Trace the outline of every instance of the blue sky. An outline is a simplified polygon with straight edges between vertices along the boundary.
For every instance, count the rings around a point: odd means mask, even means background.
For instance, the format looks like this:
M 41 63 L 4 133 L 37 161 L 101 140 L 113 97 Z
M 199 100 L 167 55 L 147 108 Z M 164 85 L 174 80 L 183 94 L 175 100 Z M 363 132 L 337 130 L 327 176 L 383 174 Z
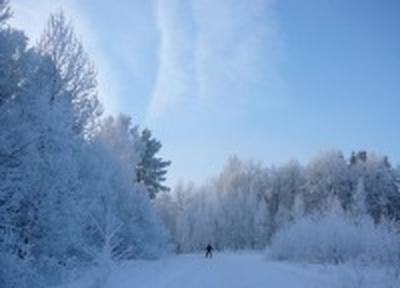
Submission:
M 99 69 L 100 91 L 107 113 L 116 114 L 121 112 L 132 116 L 135 123 L 151 128 L 164 145 L 161 155 L 172 160 L 169 183 L 174 184 L 178 179 L 201 181 L 219 172 L 227 157 L 233 154 L 245 159 L 256 159 L 268 164 L 282 164 L 294 157 L 304 163 L 321 150 L 336 147 L 348 154 L 353 150 L 365 149 L 387 154 L 394 163 L 400 163 L 399 111 L 400 102 L 400 1 L 346 0 L 266 0 L 161 0 L 145 1 L 121 0 L 113 2 L 102 0 L 14 0 L 15 19 L 14 24 L 26 30 L 33 39 L 37 38 L 49 13 L 62 7 L 73 22 L 77 31 Z

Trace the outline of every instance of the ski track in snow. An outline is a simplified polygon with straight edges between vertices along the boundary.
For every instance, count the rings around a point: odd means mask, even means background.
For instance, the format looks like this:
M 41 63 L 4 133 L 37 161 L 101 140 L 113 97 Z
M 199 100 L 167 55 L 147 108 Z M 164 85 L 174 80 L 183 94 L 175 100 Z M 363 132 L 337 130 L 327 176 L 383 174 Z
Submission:
M 212 259 L 207 259 L 198 254 L 176 256 L 172 256 L 156 261 L 139 261 L 129 262 L 122 265 L 112 273 L 106 286 L 108 288 L 223 288 L 265 288 L 269 287 L 294 288 L 336 288 L 340 286 L 329 273 L 324 273 L 321 268 L 309 267 L 282 262 L 273 262 L 266 260 L 263 255 L 253 253 L 226 254 L 215 254 Z

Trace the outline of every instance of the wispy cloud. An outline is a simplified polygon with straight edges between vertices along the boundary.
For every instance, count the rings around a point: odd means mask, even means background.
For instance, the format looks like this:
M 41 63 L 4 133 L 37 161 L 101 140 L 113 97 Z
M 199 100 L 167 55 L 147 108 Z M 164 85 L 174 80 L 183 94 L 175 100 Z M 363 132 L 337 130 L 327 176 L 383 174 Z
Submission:
M 154 0 L 154 20 L 148 10 L 153 4 L 144 5 L 139 2 L 121 2 L 119 6 L 113 8 L 113 13 L 126 13 L 124 17 L 134 16 L 135 21 L 123 21 L 113 28 L 103 27 L 98 22 L 92 22 L 94 15 L 86 15 L 81 2 L 76 0 L 13 0 L 12 5 L 15 11 L 15 15 L 12 21 L 15 26 L 23 28 L 34 41 L 38 38 L 50 13 L 62 7 L 71 19 L 87 50 L 99 68 L 99 91 L 107 112 L 114 114 L 126 110 L 127 102 L 132 106 L 144 105 L 137 96 L 126 96 L 134 92 L 145 98 L 151 88 L 147 107 L 136 108 L 146 110 L 146 124 L 155 123 L 168 113 L 176 113 L 181 108 L 198 109 L 218 111 L 222 105 L 224 110 L 233 113 L 243 113 L 247 104 L 259 102 L 263 105 L 276 103 L 285 85 L 279 71 L 280 62 L 283 57 L 281 39 L 273 0 L 254 0 L 250 1 L 234 0 Z M 158 72 L 153 57 L 158 48 Z M 103 2 L 99 2 L 100 13 L 108 6 Z M 135 80 L 128 84 L 121 81 L 129 77 Z M 153 20 L 158 28 L 158 36 L 155 33 Z M 263 97 L 262 101 L 256 101 L 255 97 Z M 136 103 L 129 103 L 130 99 L 136 99 Z M 120 67 L 122 62 L 127 67 Z
M 275 14 L 274 2 L 267 0 L 246 1 L 234 0 L 223 0 L 219 1 L 205 0 L 173 0 L 169 1 L 159 0 L 157 4 L 157 20 L 161 39 L 160 54 L 160 62 L 157 79 L 148 111 L 148 119 L 155 120 L 171 110 L 177 106 L 188 103 L 188 98 L 198 97 L 197 105 L 218 105 L 230 101 L 232 109 L 238 109 L 251 100 L 251 94 L 260 94 L 264 93 L 263 97 L 269 97 L 271 102 L 276 101 L 275 96 L 285 86 L 279 71 L 279 64 L 283 57 L 283 47 Z
M 153 94 L 151 100 L 148 112 L 148 116 L 149 120 L 153 120 L 160 116 L 171 107 L 179 103 L 183 97 L 188 97 L 194 91 L 192 86 L 194 81 L 194 74 L 193 59 L 195 55 L 195 33 L 194 20 L 192 16 L 192 9 L 190 1 L 184 0 L 171 0 L 169 1 L 159 0 L 156 6 L 156 19 L 160 34 L 161 39 L 159 57 L 159 66 L 157 78 Z

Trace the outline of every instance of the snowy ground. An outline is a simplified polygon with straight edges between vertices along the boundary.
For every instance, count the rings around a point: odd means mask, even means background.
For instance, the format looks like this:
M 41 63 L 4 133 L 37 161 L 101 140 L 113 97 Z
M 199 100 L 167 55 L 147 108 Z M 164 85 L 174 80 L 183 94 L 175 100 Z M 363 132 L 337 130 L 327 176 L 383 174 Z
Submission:
M 400 287 L 391 280 L 386 277 L 383 271 L 359 269 L 349 266 L 329 266 L 296 264 L 281 262 L 274 262 L 266 260 L 264 254 L 248 253 L 224 253 L 215 255 L 213 259 L 207 259 L 200 255 L 191 255 L 171 256 L 155 261 L 135 261 L 126 263 L 114 269 L 104 286 L 108 288 L 223 288 L 264 288 L 268 287 L 275 288 L 328 288 L 387 287 Z M 77 284 L 71 287 L 88 287 L 92 285 Z
M 328 277 L 322 277 L 317 274 L 314 275 L 293 267 L 289 268 L 286 264 L 268 262 L 259 254 L 218 254 L 212 259 L 207 259 L 199 255 L 190 255 L 173 257 L 156 262 L 144 262 L 132 263 L 125 267 L 120 275 L 114 275 L 111 280 L 121 288 L 129 288 L 134 286 L 130 283 L 134 278 L 136 283 L 142 283 L 138 286 L 149 288 L 206 288 L 221 288 L 225 287 L 234 288 L 244 288 L 271 287 L 272 283 L 276 287 L 303 287 L 307 288 L 316 287 L 329 287 L 330 283 Z

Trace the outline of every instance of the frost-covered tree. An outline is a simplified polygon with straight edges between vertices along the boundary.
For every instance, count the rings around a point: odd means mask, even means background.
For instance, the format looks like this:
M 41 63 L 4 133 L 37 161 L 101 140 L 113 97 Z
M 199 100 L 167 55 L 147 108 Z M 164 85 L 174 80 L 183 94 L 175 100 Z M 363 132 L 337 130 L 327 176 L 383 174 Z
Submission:
M 256 205 L 256 209 L 254 215 L 254 244 L 252 248 L 263 248 L 269 243 L 272 233 L 272 218 L 269 212 L 270 212 L 267 206 L 265 201 L 259 201 Z
M 0 6 L 1 23 L 0 30 L 0 124 L 0 173 L 1 177 L 0 186 L 0 226 L 4 233 L 0 233 L 0 235 L 7 235 L 11 234 L 15 241 L 13 247 L 8 247 L 9 253 L 17 253 L 23 249 L 22 246 L 26 246 L 24 236 L 24 224 L 28 217 L 22 216 L 22 211 L 29 215 L 30 208 L 25 210 L 28 203 L 24 198 L 24 182 L 23 175 L 24 161 L 32 150 L 33 139 L 35 135 L 30 128 L 31 122 L 26 118 L 21 118 L 27 106 L 20 105 L 24 93 L 20 85 L 21 81 L 26 79 L 25 72 L 23 68 L 27 61 L 25 56 L 27 53 L 27 40 L 22 32 L 13 29 L 7 25 L 6 21 L 10 15 L 9 9 L 6 1 L 1 1 Z
M 118 154 L 118 151 L 114 151 L 117 147 L 109 146 L 108 131 L 96 137 L 90 145 L 89 155 L 84 160 L 81 172 L 86 179 L 87 189 L 85 225 L 82 225 L 85 245 L 83 253 L 89 253 L 94 260 L 103 263 L 125 259 L 148 257 L 155 257 L 161 253 L 165 242 L 164 232 L 153 212 L 146 194 L 138 185 L 133 185 L 127 165 Z
M 0 4 L 0 20 L 1 18 L 0 27 L 0 69 L 0 107 L 4 105 L 7 101 L 11 101 L 16 95 L 18 87 L 17 87 L 23 77 L 21 69 L 21 63 L 23 60 L 25 49 L 26 51 L 27 40 L 26 36 L 20 31 L 15 30 L 7 26 L 6 21 L 10 15 L 10 13 L 6 5 L 7 2 L 3 1 Z
M 17 257 L 22 261 L 28 261 L 42 272 L 51 266 L 56 267 L 51 261 L 63 261 L 67 250 L 73 242 L 72 238 L 77 235 L 72 233 L 71 238 L 66 238 L 74 224 L 76 202 L 72 200 L 76 198 L 76 165 L 74 156 L 79 146 L 79 141 L 72 132 L 72 105 L 66 101 L 67 97 L 53 98 L 54 84 L 58 81 L 59 77 L 51 60 L 36 53 L 33 49 L 21 51 L 21 60 L 18 64 L 19 76 L 17 88 L 12 98 L 5 102 L 0 109 L 5 109 L 5 113 L 1 114 L 3 124 L 7 125 L 1 133 L 1 149 L 10 161 L 2 161 L 0 171 L 3 177 L 1 190 L 0 219 L 2 225 L 12 229 L 14 243 L 8 253 Z
M 176 233 L 173 237 L 176 241 L 176 248 L 177 252 L 190 251 L 195 244 L 192 240 L 192 234 L 195 223 L 193 223 L 194 218 L 189 216 L 192 211 L 190 208 L 193 191 L 194 188 L 191 184 L 185 185 L 182 183 L 178 183 L 177 187 L 174 189 L 173 194 L 175 198 L 176 212 L 176 218 L 175 222 L 176 228 Z
M 174 238 L 177 234 L 177 229 L 176 222 L 178 210 L 178 205 L 177 207 L 176 199 L 169 193 L 162 193 L 158 195 L 155 200 L 154 205 L 155 209 L 163 222 L 163 223 L 168 229 L 170 233 L 169 237 L 172 244 L 177 243 L 176 239 Z
M 399 209 L 400 207 L 398 177 L 395 169 L 391 165 L 387 157 L 362 151 L 357 153 L 353 153 L 350 163 L 350 177 L 352 177 L 352 181 L 353 191 L 356 192 L 360 181 L 362 181 L 364 192 L 365 206 L 367 211 L 375 221 L 379 222 L 382 217 L 396 220 L 400 219 Z
M 273 212 L 275 212 L 275 223 L 276 229 L 285 225 L 294 220 L 293 215 L 295 201 L 296 197 L 303 197 L 305 181 L 302 168 L 298 162 L 294 161 L 290 161 L 290 162 L 284 165 L 277 170 L 274 174 L 274 184 L 272 192 L 272 199 L 271 203 L 275 207 L 271 207 Z
M 141 159 L 137 165 L 136 170 L 137 174 L 136 179 L 146 187 L 148 191 L 150 199 L 154 199 L 158 192 L 165 192 L 171 189 L 162 183 L 166 181 L 167 167 L 171 165 L 171 161 L 167 161 L 162 159 L 161 157 L 157 157 L 162 145 L 158 140 L 153 137 L 149 129 L 144 129 L 141 133 L 140 137 L 141 141 L 142 149 Z
M 221 175 L 208 183 L 199 187 L 180 184 L 171 192 L 167 205 L 164 198 L 160 194 L 155 201 L 156 205 L 160 207 L 175 207 L 176 213 L 168 213 L 162 208 L 160 214 L 166 223 L 172 223 L 172 228 L 168 225 L 170 231 L 179 251 L 190 251 L 202 249 L 210 242 L 218 249 L 231 248 L 231 249 L 258 248 L 264 247 L 268 242 L 272 233 L 272 219 L 268 205 L 268 192 L 269 182 L 265 178 L 267 172 L 259 165 L 252 162 L 244 163 L 234 156 L 228 160 Z
M 364 182 L 366 194 L 366 203 L 368 211 L 375 221 L 379 221 L 383 217 L 399 220 L 400 218 L 400 194 L 396 182 L 396 177 L 395 172 L 392 168 L 387 158 L 387 157 L 370 154 L 366 163 L 365 164 Z
M 352 212 L 355 217 L 360 218 L 361 218 L 368 214 L 368 211 L 366 205 L 366 192 L 365 190 L 364 179 L 360 177 L 357 183 L 356 190 L 353 195 L 353 201 Z
M 331 150 L 321 153 L 316 157 L 306 166 L 305 173 L 305 207 L 307 212 L 313 212 L 315 209 L 324 210 L 330 207 L 326 200 L 331 198 L 332 196 L 336 196 L 345 210 L 351 202 L 351 186 L 349 178 L 348 167 L 347 163 L 341 151 Z
M 49 56 L 61 78 L 57 85 L 56 97 L 59 92 L 66 91 L 69 95 L 74 106 L 75 111 L 74 116 L 74 130 L 89 137 L 96 125 L 96 120 L 102 114 L 102 109 L 97 94 L 97 88 L 96 69 L 84 49 L 82 44 L 78 39 L 71 24 L 69 24 L 63 12 L 63 10 L 50 16 L 47 26 L 38 44 L 38 48 L 41 54 Z
M 316 263 L 330 263 L 337 264 L 349 261 L 362 261 L 368 264 L 393 265 L 398 259 L 399 251 L 398 236 L 392 225 L 385 224 L 376 226 L 370 218 L 366 217 L 359 221 L 355 221 L 342 211 L 336 211 L 330 210 L 321 215 L 309 215 L 277 233 L 273 239 L 270 251 L 270 256 L 274 259 Z
M 99 134 L 107 144 L 119 157 L 127 166 L 127 170 L 129 170 L 134 182 L 139 182 L 136 176 L 139 163 L 143 153 L 143 147 L 137 126 L 132 126 L 132 119 L 128 116 L 120 115 L 116 117 L 110 116 L 102 120 L 99 126 Z
M 112 261 L 135 258 L 156 257 L 165 249 L 165 232 L 153 211 L 149 200 L 142 186 L 132 180 L 140 154 L 139 135 L 130 125 L 130 119 L 125 117 L 104 120 L 102 125 L 90 131 L 90 137 L 81 137 L 83 131 L 77 132 L 77 118 L 86 124 L 99 122 L 95 113 L 80 114 L 79 107 L 87 108 L 76 102 L 77 97 L 86 97 L 92 92 L 72 88 L 83 74 L 70 73 L 68 69 L 78 69 L 72 62 L 80 44 L 68 43 L 76 39 L 61 25 L 55 20 L 53 28 L 62 30 L 47 35 L 60 36 L 48 41 L 54 46 L 46 52 L 35 47 L 29 48 L 24 33 L 8 26 L 6 21 L 10 14 L 5 1 L 0 0 L 0 193 L 0 266 L 6 268 L 0 270 L 0 287 L 47 287 L 60 284 L 64 276 L 89 265 L 101 265 L 105 267 Z M 58 51 L 61 58 L 53 58 L 51 52 Z M 72 81 L 68 76 L 72 74 L 78 78 Z M 70 36 L 61 36 L 63 30 Z
M 162 207 L 160 214 L 170 231 L 173 240 L 182 252 L 203 249 L 206 242 L 210 242 L 219 249 L 258 249 L 268 244 L 274 236 L 305 217 L 321 217 L 328 211 L 345 214 L 357 225 L 372 215 L 376 223 L 397 220 L 399 208 L 398 177 L 385 157 L 370 155 L 365 152 L 354 154 L 348 162 L 340 151 L 331 150 L 320 154 L 304 167 L 294 161 L 279 167 L 268 168 L 253 162 L 244 162 L 236 157 L 229 158 L 220 175 L 201 186 L 188 189 L 180 185 L 167 197 L 156 197 L 156 203 Z M 175 209 L 176 213 L 167 211 L 167 209 Z

